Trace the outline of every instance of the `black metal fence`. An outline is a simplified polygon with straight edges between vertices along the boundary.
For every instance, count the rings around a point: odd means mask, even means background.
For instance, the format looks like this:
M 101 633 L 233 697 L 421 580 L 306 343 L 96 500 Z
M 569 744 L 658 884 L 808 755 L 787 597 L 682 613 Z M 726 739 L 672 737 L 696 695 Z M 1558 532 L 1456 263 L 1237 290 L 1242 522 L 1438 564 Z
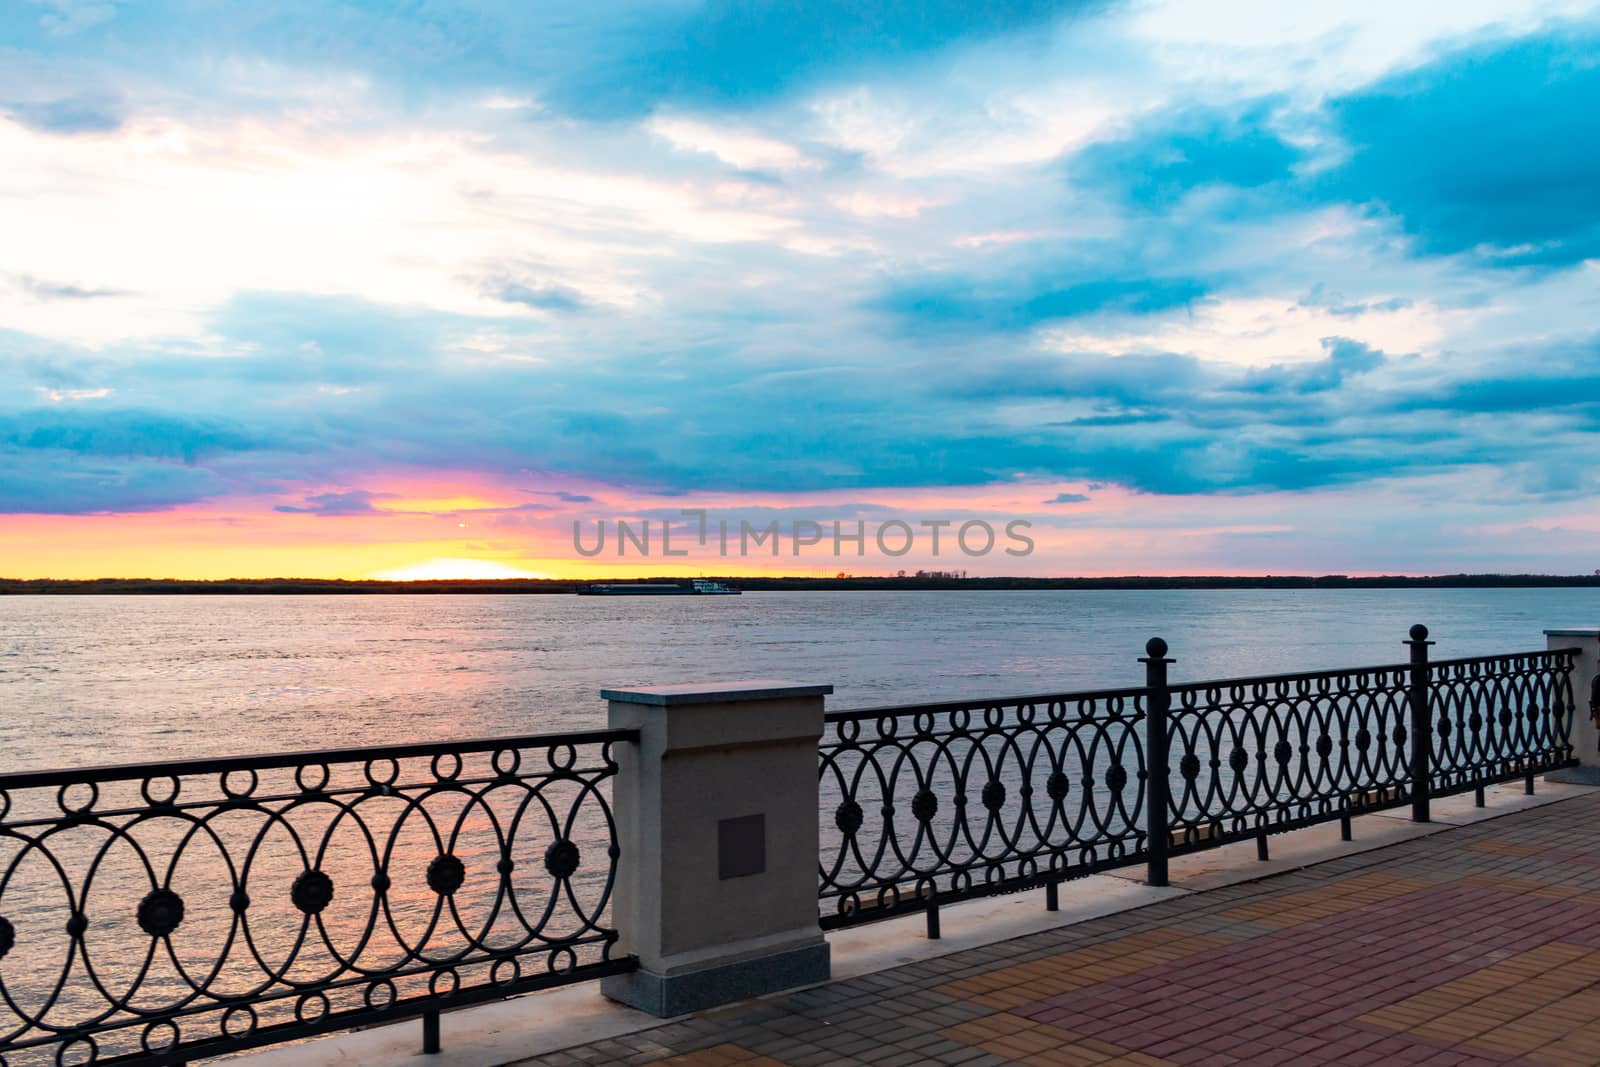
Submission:
M 1427 628 L 1415 626 L 1405 664 L 1176 684 L 1169 683 L 1167 645 L 1158 638 L 1147 643 L 1146 684 L 1139 688 L 829 713 L 820 749 L 819 780 L 822 832 L 819 893 L 824 928 L 926 910 L 930 936 L 938 936 L 941 903 L 1044 886 L 1052 910 L 1060 882 L 1114 867 L 1145 863 L 1151 884 L 1166 885 L 1168 856 L 1254 837 L 1265 859 L 1268 835 L 1337 819 L 1347 839 L 1354 815 L 1407 804 L 1425 822 L 1430 798 L 1474 790 L 1481 805 L 1486 785 L 1533 775 L 1573 763 L 1567 728 L 1573 708 L 1573 649 L 1429 662 Z
M 618 935 L 607 911 L 619 856 L 608 787 L 618 768 L 612 746 L 637 739 L 637 732 L 616 730 L 0 776 L 0 1063 L 176 1063 L 368 1023 L 423 1016 L 424 1048 L 438 1050 L 438 1010 L 632 969 L 635 960 L 612 953 Z
M 828 714 L 822 743 L 819 792 L 823 800 L 821 894 L 826 928 L 927 908 L 945 900 L 1027 888 L 1140 860 L 1145 853 L 1145 691 L 1108 690 L 1076 694 L 887 708 Z M 937 925 L 937 911 L 930 911 L 930 929 Z

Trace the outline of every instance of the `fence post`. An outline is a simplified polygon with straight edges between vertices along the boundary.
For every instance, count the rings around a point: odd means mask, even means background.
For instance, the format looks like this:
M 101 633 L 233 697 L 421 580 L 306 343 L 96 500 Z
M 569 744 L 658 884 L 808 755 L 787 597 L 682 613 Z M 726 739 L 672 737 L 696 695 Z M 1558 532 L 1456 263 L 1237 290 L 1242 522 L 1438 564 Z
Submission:
M 828 979 L 830 950 L 819 928 L 817 881 L 818 854 L 817 747 L 824 725 L 824 696 L 832 686 L 755 681 L 605 690 L 611 727 L 639 729 L 640 743 L 622 747 L 613 793 L 620 858 L 613 908 L 622 951 L 638 956 L 638 970 L 601 979 L 604 995 L 664 1018 Z
M 1146 789 L 1147 885 L 1164 886 L 1169 885 L 1168 860 L 1170 845 L 1169 808 L 1169 728 L 1170 692 L 1168 686 L 1168 665 L 1174 661 L 1166 657 L 1169 645 L 1162 639 L 1154 636 L 1146 644 L 1147 656 L 1140 659 L 1146 668 Z
M 1410 627 L 1408 644 L 1410 651 L 1410 674 L 1408 691 L 1410 712 L 1412 801 L 1412 817 L 1415 822 L 1430 822 L 1430 802 L 1433 747 L 1430 705 L 1430 675 L 1428 647 L 1434 643 L 1428 639 L 1428 628 L 1420 623 Z

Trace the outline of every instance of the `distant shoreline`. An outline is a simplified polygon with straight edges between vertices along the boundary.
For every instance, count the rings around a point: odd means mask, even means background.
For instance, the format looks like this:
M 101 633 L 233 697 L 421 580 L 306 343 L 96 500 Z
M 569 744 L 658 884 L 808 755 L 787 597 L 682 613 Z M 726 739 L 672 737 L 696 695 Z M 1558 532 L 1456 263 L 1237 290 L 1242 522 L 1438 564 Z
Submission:
M 940 578 L 910 577 L 811 578 L 807 577 L 718 577 L 748 591 L 1039 590 L 1081 590 L 1286 589 L 1507 588 L 1600 587 L 1600 575 L 1458 574 L 1422 576 L 1140 576 L 1043 578 L 1003 577 Z M 0 579 L 0 595 L 284 595 L 569 594 L 594 581 L 688 581 L 684 578 L 668 576 L 651 578 L 541 579 L 403 581 L 296 579 L 236 579 L 212 581 L 138 579 L 38 580 Z

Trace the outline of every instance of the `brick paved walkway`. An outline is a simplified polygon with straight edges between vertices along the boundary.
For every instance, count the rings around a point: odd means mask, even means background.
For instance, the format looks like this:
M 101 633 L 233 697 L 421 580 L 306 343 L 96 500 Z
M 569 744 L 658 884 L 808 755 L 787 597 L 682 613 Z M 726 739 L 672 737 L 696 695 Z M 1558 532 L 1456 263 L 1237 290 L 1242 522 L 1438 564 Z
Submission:
M 1600 794 L 1593 794 L 1250 883 L 1177 898 L 1116 915 L 817 988 L 740 1004 L 621 1038 L 541 1056 L 528 1064 L 659 1063 L 680 1067 L 860 1064 L 1192 1065 L 1309 1063 L 1591 1066 L 1600 1062 Z M 944 912 L 947 926 L 961 922 L 957 905 Z

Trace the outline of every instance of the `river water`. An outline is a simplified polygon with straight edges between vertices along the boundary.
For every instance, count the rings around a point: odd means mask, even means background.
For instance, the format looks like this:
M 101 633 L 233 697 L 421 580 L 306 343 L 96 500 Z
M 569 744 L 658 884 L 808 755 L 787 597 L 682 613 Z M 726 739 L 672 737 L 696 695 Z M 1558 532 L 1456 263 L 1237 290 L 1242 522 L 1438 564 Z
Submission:
M 740 597 L 602 598 L 567 596 L 226 596 L 18 597 L 0 599 L 0 769 L 10 770 L 581 729 L 604 725 L 600 687 L 756 678 L 832 683 L 836 708 L 1139 684 L 1143 643 L 1158 634 L 1171 645 L 1173 681 L 1403 661 L 1406 630 L 1417 621 L 1431 627 L 1439 658 L 1543 648 L 1543 628 L 1600 623 L 1600 588 L 1234 591 L 974 591 L 748 593 Z

